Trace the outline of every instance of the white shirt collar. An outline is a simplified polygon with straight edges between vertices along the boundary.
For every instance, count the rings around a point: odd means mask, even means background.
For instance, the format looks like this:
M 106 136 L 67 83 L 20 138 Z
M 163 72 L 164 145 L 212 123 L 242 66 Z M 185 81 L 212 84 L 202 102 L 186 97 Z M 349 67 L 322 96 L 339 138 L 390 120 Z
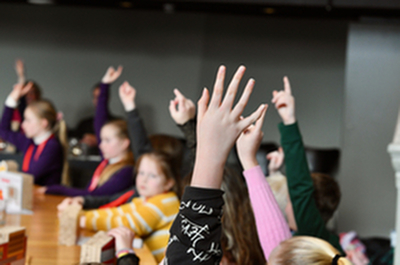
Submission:
M 109 164 L 114 164 L 121 161 L 122 159 L 122 157 L 115 157 L 117 158 L 113 158 L 109 159 Z
M 46 131 L 48 132 L 45 132 L 39 136 L 33 138 L 34 143 L 37 145 L 41 144 L 42 143 L 48 139 L 49 139 L 52 134 L 52 132 L 50 131 Z

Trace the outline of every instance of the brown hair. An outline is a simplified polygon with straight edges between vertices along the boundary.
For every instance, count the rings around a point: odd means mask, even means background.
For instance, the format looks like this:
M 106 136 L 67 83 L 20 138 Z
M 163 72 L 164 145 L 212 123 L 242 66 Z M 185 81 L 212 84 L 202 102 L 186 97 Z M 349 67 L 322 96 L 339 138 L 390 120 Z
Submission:
M 144 157 L 147 157 L 151 159 L 156 162 L 159 171 L 161 171 L 168 181 L 169 180 L 173 180 L 175 183 L 172 189 L 172 191 L 176 193 L 176 194 L 180 199 L 181 191 L 181 181 L 179 172 L 179 168 L 177 168 L 173 157 L 163 152 L 158 151 L 154 151 L 152 152 L 146 153 L 140 156 L 136 163 L 135 171 L 137 172 L 139 168 L 141 162 Z
M 333 258 L 341 253 L 327 242 L 321 239 L 313 237 L 307 236 L 296 236 L 291 238 L 280 243 L 280 245 L 274 250 L 272 255 L 270 255 L 269 264 L 274 265 L 331 265 Z M 338 261 L 338 265 L 351 265 L 352 263 L 347 259 L 341 256 Z
M 69 166 L 67 158 L 68 154 L 67 126 L 64 120 L 58 120 L 57 112 L 54 106 L 50 101 L 43 99 L 32 102 L 29 104 L 27 108 L 30 108 L 37 117 L 47 120 L 48 124 L 48 129 L 57 135 L 63 150 L 63 167 L 61 179 L 62 184 L 66 185 L 70 185 L 69 170 Z
M 223 194 L 225 204 L 223 208 L 222 226 L 223 230 L 221 242 L 225 257 L 231 262 L 238 264 L 265 264 L 266 262 L 258 237 L 253 211 L 251 206 L 247 189 L 243 178 L 239 172 L 232 168 L 225 168 L 221 189 L 225 191 L 224 196 Z
M 125 156 L 122 160 L 118 162 L 113 164 L 107 165 L 100 175 L 100 179 L 98 185 L 99 186 L 103 185 L 106 182 L 118 171 L 124 167 L 127 166 L 132 166 L 135 164 L 134 157 L 128 145 Z M 125 120 L 119 119 L 115 119 L 117 120 L 112 120 L 107 122 L 101 127 L 103 128 L 106 126 L 113 126 L 116 130 L 116 136 L 121 139 L 128 139 L 129 141 L 129 135 L 128 130 L 127 123 Z M 132 173 L 132 177 L 133 179 L 133 175 Z
M 314 196 L 316 203 L 318 209 L 321 216 L 325 223 L 327 223 L 333 215 L 337 208 L 340 202 L 341 194 L 340 189 L 337 183 L 333 178 L 328 175 L 321 173 L 311 173 L 312 178 L 314 187 Z
M 162 152 L 168 154 L 174 161 L 175 167 L 180 168 L 182 164 L 183 154 L 183 146 L 182 142 L 178 139 L 176 137 L 163 134 L 156 134 L 150 136 L 149 139 L 154 150 Z
M 114 119 L 116 120 L 112 120 L 105 123 L 102 127 L 103 128 L 106 126 L 113 126 L 116 130 L 116 136 L 121 139 L 130 139 L 129 137 L 128 126 L 126 121 L 122 119 Z
M 266 262 L 257 233 L 254 215 L 249 198 L 248 192 L 244 180 L 239 171 L 232 168 L 225 167 L 221 189 L 225 191 L 223 196 L 225 204 L 223 208 L 221 245 L 223 250 L 223 255 L 230 263 L 234 263 L 239 265 L 244 264 L 266 264 Z M 190 185 L 193 173 L 192 171 L 182 179 L 183 187 Z
M 32 80 L 28 80 L 25 84 L 25 85 L 29 83 L 30 81 L 32 84 L 32 86 L 28 93 L 33 93 L 35 95 L 36 99 L 37 100 L 41 100 L 42 98 L 42 92 L 40 86 L 36 82 Z

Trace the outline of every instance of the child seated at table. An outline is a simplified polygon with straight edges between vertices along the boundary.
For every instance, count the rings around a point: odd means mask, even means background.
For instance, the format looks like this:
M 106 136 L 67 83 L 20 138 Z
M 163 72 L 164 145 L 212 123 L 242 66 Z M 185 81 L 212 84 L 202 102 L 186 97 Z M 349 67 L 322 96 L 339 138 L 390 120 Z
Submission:
M 16 132 L 11 129 L 11 122 L 14 110 L 17 106 L 20 99 L 26 95 L 32 89 L 33 83 L 29 83 L 25 85 L 21 83 L 14 85 L 13 89 L 7 98 L 2 118 L 0 124 L 0 137 L 16 146 L 17 150 L 24 153 L 24 157 L 22 167 L 22 172 L 34 175 L 34 183 L 38 185 L 50 185 L 54 184 L 67 183 L 68 180 L 66 155 L 67 145 L 65 129 L 65 123 L 58 117 L 56 109 L 50 101 L 44 100 L 35 101 L 29 104 L 24 112 L 24 120 L 22 124 L 23 132 Z
M 174 165 L 172 157 L 160 152 L 156 151 L 142 155 L 137 162 L 137 167 L 136 188 L 140 197 L 134 198 L 131 202 L 118 207 L 88 211 L 84 212 L 80 219 L 80 227 L 96 231 L 99 230 L 109 230 L 120 226 L 124 226 L 130 228 L 134 232 L 135 236 L 143 238 L 146 245 L 147 245 L 158 262 L 162 260 L 169 236 L 168 231 L 179 210 L 179 201 L 178 194 L 180 187 L 179 169 Z
M 91 180 L 86 189 L 82 189 L 58 185 L 53 185 L 41 188 L 36 191 L 39 193 L 54 194 L 72 196 L 97 195 L 95 196 L 111 195 L 127 189 L 134 184 L 133 166 L 134 162 L 133 156 L 130 150 L 130 141 L 128 132 L 127 123 L 123 120 L 116 120 L 108 121 L 109 116 L 108 105 L 108 86 L 112 83 L 122 74 L 122 67 L 119 67 L 116 71 L 113 67 L 109 67 L 106 73 L 102 78 L 101 91 L 98 101 L 95 118 L 95 128 L 96 134 L 99 140 L 99 147 L 102 153 L 103 159 L 95 171 Z

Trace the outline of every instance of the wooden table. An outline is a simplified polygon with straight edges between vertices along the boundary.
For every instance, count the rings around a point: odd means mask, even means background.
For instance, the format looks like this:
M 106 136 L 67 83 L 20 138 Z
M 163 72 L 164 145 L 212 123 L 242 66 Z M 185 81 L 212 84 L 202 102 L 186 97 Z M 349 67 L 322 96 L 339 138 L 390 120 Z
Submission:
M 33 206 L 34 215 L 7 214 L 7 225 L 17 225 L 25 227 L 28 238 L 28 243 L 26 259 L 26 265 L 75 265 L 79 264 L 80 254 L 80 246 L 58 246 L 58 222 L 56 206 L 65 198 L 61 196 L 45 195 L 34 195 Z M 149 249 L 145 246 L 141 249 L 135 249 L 136 254 L 140 259 L 140 265 L 152 265 L 157 264 Z M 88 231 L 80 230 L 80 236 L 88 236 Z

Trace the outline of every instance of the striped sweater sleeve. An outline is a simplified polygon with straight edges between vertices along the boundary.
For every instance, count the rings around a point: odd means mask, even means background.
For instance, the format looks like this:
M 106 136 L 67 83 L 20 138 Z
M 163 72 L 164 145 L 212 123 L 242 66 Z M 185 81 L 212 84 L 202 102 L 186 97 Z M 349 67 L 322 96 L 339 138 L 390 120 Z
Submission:
M 291 237 L 290 229 L 274 197 L 271 189 L 264 176 L 260 165 L 243 172 L 248 186 L 250 199 L 255 218 L 258 235 L 266 260 L 274 248 L 279 245 L 279 243 Z
M 137 236 L 142 237 L 148 235 L 154 231 L 159 227 L 162 227 L 173 220 L 178 212 L 179 202 L 174 193 L 170 192 L 170 193 L 159 195 L 152 198 L 145 202 L 143 198 L 135 198 L 129 203 L 118 207 L 89 211 L 85 212 L 86 222 L 86 228 L 97 231 L 98 230 L 109 230 L 116 227 L 123 226 L 127 227 L 133 230 Z

